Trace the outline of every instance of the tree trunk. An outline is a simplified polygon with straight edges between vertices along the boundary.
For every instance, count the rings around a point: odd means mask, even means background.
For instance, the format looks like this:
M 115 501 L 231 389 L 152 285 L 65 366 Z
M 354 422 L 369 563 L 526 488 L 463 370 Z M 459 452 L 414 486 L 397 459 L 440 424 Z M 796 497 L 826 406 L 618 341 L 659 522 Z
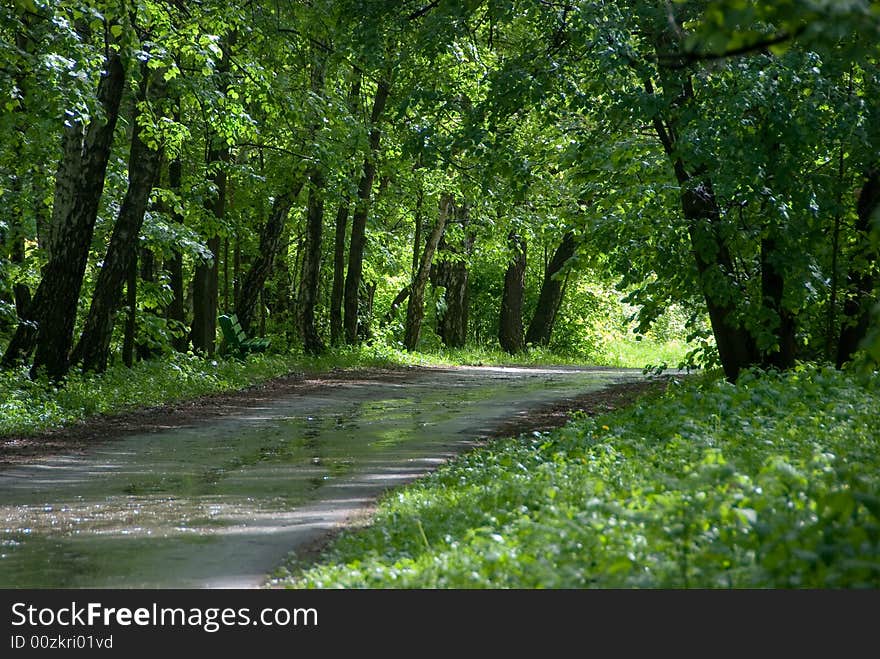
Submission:
M 690 103 L 694 96 L 692 81 L 684 68 L 676 68 L 674 62 L 659 66 L 665 96 L 673 101 L 669 104 L 670 116 L 663 118 L 659 112 L 653 117 L 653 126 L 664 149 L 672 164 L 680 189 L 680 198 L 701 286 L 722 366 L 728 380 L 735 381 L 740 371 L 758 361 L 754 340 L 748 331 L 735 321 L 736 297 L 725 293 L 733 272 L 732 261 L 728 247 L 720 236 L 721 213 L 711 181 L 703 166 L 690 173 L 678 154 L 677 141 L 681 129 L 677 116 L 682 107 Z M 669 43 L 663 43 L 661 38 L 657 45 L 658 52 L 673 52 Z M 647 78 L 643 83 L 648 94 L 654 93 L 651 81 Z
M 231 312 L 230 301 L 229 255 L 229 237 L 225 236 L 222 243 L 223 256 L 223 313 L 227 314 Z
M 271 271 L 275 258 L 284 242 L 282 239 L 287 217 L 303 185 L 303 180 L 297 180 L 291 189 L 275 198 L 267 221 L 261 230 L 259 251 L 245 274 L 235 301 L 235 312 L 243 329 L 248 332 L 255 316 L 260 293 L 263 289 Z
M 298 309 L 299 330 L 304 349 L 307 353 L 315 355 L 322 353 L 325 347 L 315 324 L 315 311 L 318 298 L 323 222 L 323 198 L 325 181 L 320 164 L 310 172 L 310 184 L 302 274 L 300 279 Z
M 368 341 L 372 339 L 372 320 L 375 295 L 378 285 L 377 281 L 370 281 L 363 284 L 359 298 L 358 319 L 358 341 Z
M 446 244 L 445 240 L 440 242 L 442 251 L 453 254 L 454 258 L 447 258 L 437 263 L 432 271 L 432 280 L 435 285 L 444 287 L 445 310 L 437 318 L 437 331 L 444 345 L 448 347 L 463 347 L 467 341 L 469 313 L 469 283 L 468 258 L 473 247 L 474 235 L 466 230 L 468 222 L 468 208 L 465 203 L 455 208 L 455 221 L 462 225 L 465 235 L 460 244 L 454 246 Z
M 512 230 L 508 237 L 511 255 L 505 275 L 502 295 L 498 337 L 502 349 L 511 354 L 516 354 L 524 350 L 523 319 L 523 305 L 525 289 L 526 255 L 526 241 Z
M 335 219 L 333 280 L 330 299 L 330 320 L 331 344 L 335 346 L 341 344 L 344 336 L 342 308 L 344 291 L 345 267 L 345 243 L 349 211 L 349 200 L 340 203 Z
M 129 368 L 133 367 L 134 361 L 134 357 L 136 334 L 136 318 L 137 284 L 138 279 L 137 270 L 137 253 L 133 249 L 133 254 L 129 261 L 129 267 L 126 276 L 126 291 L 127 311 L 122 350 L 122 357 L 124 365 Z
M 527 330 L 525 340 L 527 344 L 545 347 L 549 345 L 558 310 L 561 303 L 563 291 L 563 278 L 561 274 L 568 261 L 573 257 L 577 245 L 574 232 L 569 231 L 563 238 L 553 255 L 545 270 L 538 301 L 531 321 Z
M 334 225 L 335 230 L 334 237 L 333 279 L 330 300 L 330 324 L 331 344 L 335 346 L 340 345 L 344 339 L 343 307 L 346 253 L 345 249 L 347 228 L 350 211 L 350 199 L 347 193 L 338 207 Z M 348 104 L 351 116 L 357 116 L 360 104 L 361 75 L 356 71 L 349 91 Z M 353 171 L 349 178 L 354 179 L 358 172 Z
M 7 245 L 10 262 L 22 266 L 26 259 L 24 207 L 26 202 L 24 198 L 24 181 L 28 176 L 28 159 L 25 150 L 28 140 L 26 123 L 28 114 L 24 96 L 25 82 L 25 74 L 22 68 L 16 67 L 14 83 L 18 93 L 18 105 L 14 108 L 12 121 L 13 129 L 11 139 L 15 161 L 11 184 L 12 190 L 11 208 L 9 214 L 10 220 L 3 240 Z M 12 295 L 18 318 L 23 320 L 30 306 L 32 297 L 30 289 L 25 283 L 18 281 L 12 284 Z M 31 55 L 33 42 L 26 36 L 30 26 L 30 19 L 26 15 L 21 18 L 20 29 L 15 30 L 15 45 L 19 53 Z
M 371 194 L 376 172 L 376 164 L 380 143 L 381 131 L 379 125 L 390 91 L 390 83 L 387 78 L 383 78 L 378 83 L 370 118 L 371 126 L 369 137 L 369 150 L 364 161 L 363 172 L 359 182 L 356 207 L 352 218 L 351 238 L 348 259 L 348 266 L 344 288 L 344 327 L 345 339 L 348 344 L 356 344 L 358 340 L 359 307 L 361 293 L 364 251 L 366 243 L 366 224 L 369 212 Z
M 407 300 L 411 291 L 411 284 L 406 284 L 396 295 L 392 301 L 388 311 L 382 319 L 381 325 L 385 325 L 393 320 L 396 316 L 399 309 L 403 302 Z
M 30 288 L 24 282 L 16 282 L 13 286 L 13 298 L 17 314 L 19 318 L 24 318 L 30 306 L 32 299 Z M 12 244 L 10 261 L 21 266 L 25 263 L 25 246 L 23 234 L 18 233 L 12 237 Z
M 303 264 L 298 294 L 298 328 L 305 353 L 316 355 L 322 353 L 325 347 L 316 326 L 316 308 L 318 303 L 324 211 L 324 192 L 326 181 L 322 162 L 315 161 L 309 171 L 309 185 Z M 325 82 L 325 62 L 323 53 L 313 48 L 310 75 L 310 90 L 315 99 L 323 98 Z M 322 116 L 313 116 L 309 132 L 311 141 L 317 141 L 321 127 Z
M 293 306 L 292 301 L 293 281 L 287 256 L 290 244 L 289 227 L 285 227 L 278 242 L 277 257 L 273 261 L 272 266 L 266 279 L 267 284 L 263 288 L 261 299 L 269 311 L 277 332 L 283 331 L 285 339 L 287 345 L 291 345 L 295 339 L 296 331 L 295 322 L 291 319 Z
M 166 318 L 176 324 L 178 331 L 186 325 L 184 281 L 183 272 L 183 259 L 181 251 L 173 247 L 173 255 L 166 262 L 166 267 L 169 273 L 169 284 L 171 289 L 172 297 L 166 311 Z M 179 198 L 181 193 L 182 173 L 182 164 L 179 154 L 169 163 L 168 173 L 169 187 Z M 183 334 L 173 339 L 172 344 L 175 350 L 182 353 L 186 350 L 188 341 L 186 336 Z M 171 212 L 173 222 L 183 225 L 184 219 L 175 207 Z M 180 120 L 179 101 L 175 109 L 175 122 Z
M 430 274 L 434 254 L 445 229 L 446 223 L 453 206 L 453 200 L 451 195 L 445 193 L 441 198 L 437 219 L 425 245 L 417 272 L 412 284 L 407 309 L 404 344 L 407 350 L 412 351 L 416 350 L 419 339 L 424 312 L 424 293 Z
M 880 258 L 880 253 L 871 238 L 872 228 L 871 223 L 880 208 L 880 167 L 874 167 L 869 171 L 858 198 L 856 230 L 861 258 L 852 259 L 847 276 L 847 285 L 849 293 L 846 298 L 843 310 L 844 319 L 841 327 L 836 362 L 839 368 L 852 359 L 869 331 L 873 304 L 875 303 L 874 292 L 878 282 L 872 272 Z M 873 232 L 880 232 L 877 220 Z
M 155 255 L 148 247 L 144 247 L 139 250 L 140 256 L 140 281 L 155 284 L 156 280 L 155 263 Z M 135 344 L 137 359 L 140 361 L 151 359 L 155 354 L 153 348 L 144 340 L 136 341 Z M 137 309 L 135 306 L 135 319 L 137 314 Z
M 216 347 L 216 320 L 218 308 L 219 284 L 219 260 L 220 238 L 216 236 L 207 240 L 207 247 L 214 257 L 209 261 L 198 262 L 195 268 L 193 283 L 193 318 L 190 335 L 194 351 L 210 356 L 214 354 Z
M 190 335 L 194 351 L 213 356 L 216 346 L 217 320 L 219 300 L 219 284 L 220 238 L 216 234 L 208 237 L 207 246 L 212 255 L 211 261 L 202 260 L 196 264 L 193 281 L 193 318 Z M 212 181 L 217 192 L 215 199 L 205 202 L 205 207 L 221 224 L 226 212 L 227 178 L 225 166 L 229 159 L 229 148 L 225 141 L 219 141 L 209 128 L 207 139 L 209 146 L 206 161 L 206 165 L 210 172 L 208 178 Z M 216 72 L 224 78 L 229 74 L 231 49 L 237 39 L 234 32 L 228 35 L 222 48 L 223 56 Z
M 26 320 L 20 324 L 4 356 L 4 364 L 16 362 L 28 354 L 36 343 L 32 374 L 44 367 L 49 377 L 58 380 L 66 376 L 79 297 L 100 202 L 125 79 L 125 71 L 119 55 L 110 54 L 98 88 L 98 99 L 103 116 L 93 118 L 87 127 L 73 120 L 65 127 L 62 159 L 57 173 L 53 212 L 50 257 L 43 271 L 43 277 L 32 302 L 29 316 L 36 321 L 36 331 Z
M 141 138 L 141 128 L 138 121 L 139 110 L 136 103 L 133 113 L 132 122 L 132 136 L 129 160 L 129 179 L 128 188 L 119 212 L 98 277 L 81 338 L 72 358 L 72 362 L 82 361 L 83 370 L 101 372 L 107 368 L 114 322 L 125 281 L 136 253 L 139 236 L 150 195 L 157 177 L 161 160 L 161 151 L 149 148 Z M 162 71 L 156 70 L 151 75 L 147 66 L 143 65 L 139 102 L 159 99 L 164 93 L 164 79 Z
M 417 193 L 414 223 L 414 234 L 412 254 L 412 260 L 411 279 L 414 281 L 419 270 L 420 256 L 422 253 L 422 228 L 423 220 L 422 216 L 424 196 L 424 191 L 421 179 Z M 392 310 L 395 308 L 392 303 Z M 403 301 L 402 298 L 398 304 Z
M 240 295 L 241 273 L 241 242 L 240 237 L 237 233 L 235 240 L 233 251 L 233 305 Z
M 688 221 L 688 230 L 699 278 L 723 370 L 728 380 L 734 382 L 742 370 L 758 362 L 757 353 L 754 340 L 747 330 L 737 325 L 734 319 L 735 301 L 729 297 L 719 294 L 719 288 L 728 284 L 727 279 L 733 271 L 732 261 L 728 248 L 718 237 L 714 228 L 720 220 L 720 213 L 712 186 L 707 181 L 699 184 L 685 176 L 681 195 L 684 218 Z M 706 245 L 713 245 L 714 257 L 707 256 L 712 250 L 707 251 Z
M 783 301 L 784 289 L 784 278 L 774 261 L 778 253 L 776 240 L 769 236 L 762 239 L 761 244 L 761 279 L 762 295 L 764 306 L 774 315 L 777 324 L 773 329 L 778 341 L 778 345 L 763 353 L 762 358 L 762 367 L 767 368 L 771 367 L 783 370 L 793 368 L 795 361 L 795 351 L 796 347 L 794 318 L 790 311 L 784 307 Z
M 385 325 L 393 321 L 401 305 L 409 297 L 412 285 L 411 283 L 417 276 L 423 251 L 422 246 L 422 229 L 423 219 L 422 214 L 424 194 L 422 186 L 420 184 L 417 196 L 414 223 L 414 234 L 412 254 L 411 282 L 403 287 L 394 298 L 391 303 L 388 310 L 382 320 L 381 324 Z

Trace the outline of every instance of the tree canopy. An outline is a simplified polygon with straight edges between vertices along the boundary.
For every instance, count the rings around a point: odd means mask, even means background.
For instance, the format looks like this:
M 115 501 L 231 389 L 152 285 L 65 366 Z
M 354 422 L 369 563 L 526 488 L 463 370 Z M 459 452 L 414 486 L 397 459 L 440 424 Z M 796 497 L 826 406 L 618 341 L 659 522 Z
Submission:
M 271 336 L 273 349 L 319 353 L 334 345 L 373 341 L 399 342 L 410 349 L 431 343 L 499 345 L 512 352 L 545 345 L 577 350 L 588 327 L 608 322 L 602 296 L 590 294 L 589 281 L 617 286 L 645 333 L 671 309 L 683 310 L 692 346 L 691 364 L 722 367 L 731 381 L 748 366 L 789 369 L 798 361 L 880 360 L 878 261 L 880 246 L 880 2 L 788 0 L 550 2 L 541 0 L 346 0 L 287 3 L 127 0 L 19 0 L 0 9 L 0 240 L 0 343 L 5 368 L 21 364 L 60 380 L 72 368 L 95 371 L 176 350 L 212 355 L 221 348 L 217 315 L 235 312 L 247 333 Z

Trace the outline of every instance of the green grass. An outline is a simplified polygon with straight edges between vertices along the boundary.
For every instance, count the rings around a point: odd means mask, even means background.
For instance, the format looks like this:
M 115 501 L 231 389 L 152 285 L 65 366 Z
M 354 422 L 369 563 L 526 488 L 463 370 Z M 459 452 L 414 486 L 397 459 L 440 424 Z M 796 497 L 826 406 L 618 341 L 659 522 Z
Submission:
M 347 349 L 327 356 L 330 361 L 346 355 L 357 355 L 379 360 L 385 360 L 390 364 L 432 366 L 472 365 L 500 366 L 507 365 L 534 366 L 547 366 L 563 364 L 585 366 L 606 366 L 622 368 L 644 368 L 648 366 L 658 366 L 664 363 L 674 369 L 684 360 L 688 350 L 685 341 L 673 340 L 662 342 L 646 340 L 638 341 L 634 338 L 627 337 L 610 340 L 592 354 L 561 353 L 541 348 L 532 348 L 514 356 L 501 350 L 470 346 L 462 348 L 440 348 L 427 352 L 407 352 L 401 347 L 378 345 Z
M 59 386 L 42 379 L 30 380 L 25 368 L 0 372 L 0 436 L 19 434 L 28 435 L 50 428 L 60 427 L 93 415 L 119 413 L 128 410 L 194 398 L 202 395 L 243 389 L 276 377 L 297 373 L 325 372 L 332 368 L 383 367 L 402 364 L 388 356 L 360 351 L 351 351 L 322 358 L 311 358 L 300 355 L 251 354 L 245 361 L 218 358 L 209 360 L 177 353 L 159 359 L 137 363 L 131 370 L 118 364 L 99 375 L 74 372 Z
M 643 340 L 639 341 L 628 337 L 624 340 L 611 341 L 603 345 L 595 356 L 593 361 L 598 365 L 641 368 L 666 366 L 670 368 L 676 368 L 685 360 L 689 349 L 686 341 L 673 339 L 662 342 Z
M 548 365 L 564 363 L 588 364 L 588 361 L 537 349 L 514 357 L 500 351 L 470 348 L 422 353 L 410 353 L 402 349 L 376 344 L 335 350 L 318 358 L 303 355 L 253 354 L 244 361 L 218 358 L 210 360 L 176 353 L 151 361 L 137 363 L 132 370 L 118 364 L 99 376 L 72 372 L 61 387 L 43 380 L 30 381 L 24 368 L 0 372 L 0 436 L 25 435 L 63 426 L 93 415 L 118 413 L 135 408 L 151 406 L 249 387 L 272 378 L 294 373 L 320 373 L 341 368 L 472 365 Z M 644 366 L 640 360 L 612 365 Z
M 790 374 L 745 374 L 736 386 L 705 376 L 602 418 L 581 418 L 554 433 L 500 441 L 461 457 L 431 475 L 384 497 L 369 528 L 342 533 L 317 564 L 298 564 L 295 559 L 277 574 L 276 584 L 304 588 L 880 588 L 880 390 L 880 374 L 864 383 L 834 369 L 805 366 Z

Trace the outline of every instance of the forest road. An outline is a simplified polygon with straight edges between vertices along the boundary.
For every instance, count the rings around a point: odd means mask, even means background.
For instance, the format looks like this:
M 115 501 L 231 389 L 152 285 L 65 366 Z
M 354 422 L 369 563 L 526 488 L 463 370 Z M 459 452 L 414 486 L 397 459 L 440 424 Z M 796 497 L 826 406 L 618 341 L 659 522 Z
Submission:
M 456 455 L 495 437 L 560 424 L 567 412 L 602 400 L 603 392 L 640 391 L 652 384 L 638 369 L 555 367 L 453 367 L 381 371 L 321 382 L 275 395 L 244 397 L 236 404 L 227 403 L 223 417 L 196 414 L 167 428 L 112 436 L 75 452 L 36 457 L 0 468 L 0 588 L 259 588 L 292 552 L 303 555 L 313 551 L 341 528 L 366 518 L 377 497 L 390 488 L 414 480 Z

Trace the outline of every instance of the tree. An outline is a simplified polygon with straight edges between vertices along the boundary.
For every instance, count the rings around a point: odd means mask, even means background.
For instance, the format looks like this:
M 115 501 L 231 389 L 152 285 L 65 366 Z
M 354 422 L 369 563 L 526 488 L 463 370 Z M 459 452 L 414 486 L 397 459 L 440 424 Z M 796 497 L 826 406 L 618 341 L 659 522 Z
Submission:
M 193 285 L 194 291 L 193 317 L 190 336 L 194 350 L 210 355 L 214 355 L 217 326 L 219 287 L 220 240 L 219 225 L 225 219 L 227 204 L 227 177 L 226 166 L 230 158 L 229 144 L 225 138 L 209 128 L 207 138 L 207 152 L 205 163 L 207 178 L 212 183 L 212 197 L 205 200 L 205 208 L 213 218 L 207 242 L 210 257 L 201 259 L 195 268 Z M 222 46 L 223 56 L 217 70 L 218 76 L 224 80 L 229 75 L 231 50 L 237 39 L 236 33 L 230 32 Z M 228 80 L 220 84 L 228 90 Z
M 525 239 L 512 230 L 507 237 L 510 249 L 510 259 L 505 272 L 499 323 L 498 339 L 502 349 L 511 354 L 516 354 L 524 350 L 523 319 L 523 307 L 525 291 L 525 276 L 527 264 Z
M 114 318 L 121 295 L 124 282 L 137 263 L 138 239 L 151 192 L 158 175 L 162 154 L 161 136 L 155 133 L 156 128 L 143 125 L 149 120 L 144 106 L 155 106 L 165 95 L 164 68 L 143 63 L 141 67 L 140 88 L 132 119 L 132 134 L 129 161 L 129 182 L 98 277 L 80 341 L 72 357 L 72 362 L 82 361 L 83 369 L 101 372 L 107 368 Z M 152 128 L 152 134 L 143 134 Z M 129 313 L 134 314 L 132 306 Z
M 429 235 L 422 254 L 417 272 L 411 284 L 406 319 L 404 344 L 407 350 L 414 351 L 417 347 L 419 340 L 424 312 L 424 292 L 429 279 L 434 255 L 445 229 L 447 220 L 454 210 L 452 194 L 446 193 L 441 196 L 437 218 Z
M 352 218 L 351 233 L 347 269 L 344 290 L 344 321 L 345 339 L 348 344 L 356 344 L 358 337 L 359 311 L 362 281 L 364 250 L 366 243 L 366 227 L 370 206 L 370 199 L 375 178 L 381 137 L 381 129 L 380 124 L 390 92 L 390 73 L 386 71 L 378 81 L 370 115 L 369 149 L 364 158 L 363 169 L 358 186 L 357 200 Z
M 552 257 L 546 265 L 538 301 L 527 331 L 525 339 L 526 343 L 536 346 L 545 346 L 549 344 L 556 317 L 564 292 L 564 270 L 574 255 L 577 243 L 574 231 L 569 231 L 564 236 L 554 252 Z
M 49 378 L 60 379 L 69 371 L 68 354 L 72 345 L 77 305 L 102 192 L 125 79 L 125 68 L 118 42 L 110 37 L 120 25 L 103 20 L 106 56 L 97 93 L 100 115 L 86 121 L 80 117 L 70 118 L 64 132 L 61 159 L 56 176 L 50 239 L 50 257 L 26 318 L 21 322 L 4 355 L 4 365 L 12 365 L 36 347 L 32 368 L 33 373 L 44 367 Z

